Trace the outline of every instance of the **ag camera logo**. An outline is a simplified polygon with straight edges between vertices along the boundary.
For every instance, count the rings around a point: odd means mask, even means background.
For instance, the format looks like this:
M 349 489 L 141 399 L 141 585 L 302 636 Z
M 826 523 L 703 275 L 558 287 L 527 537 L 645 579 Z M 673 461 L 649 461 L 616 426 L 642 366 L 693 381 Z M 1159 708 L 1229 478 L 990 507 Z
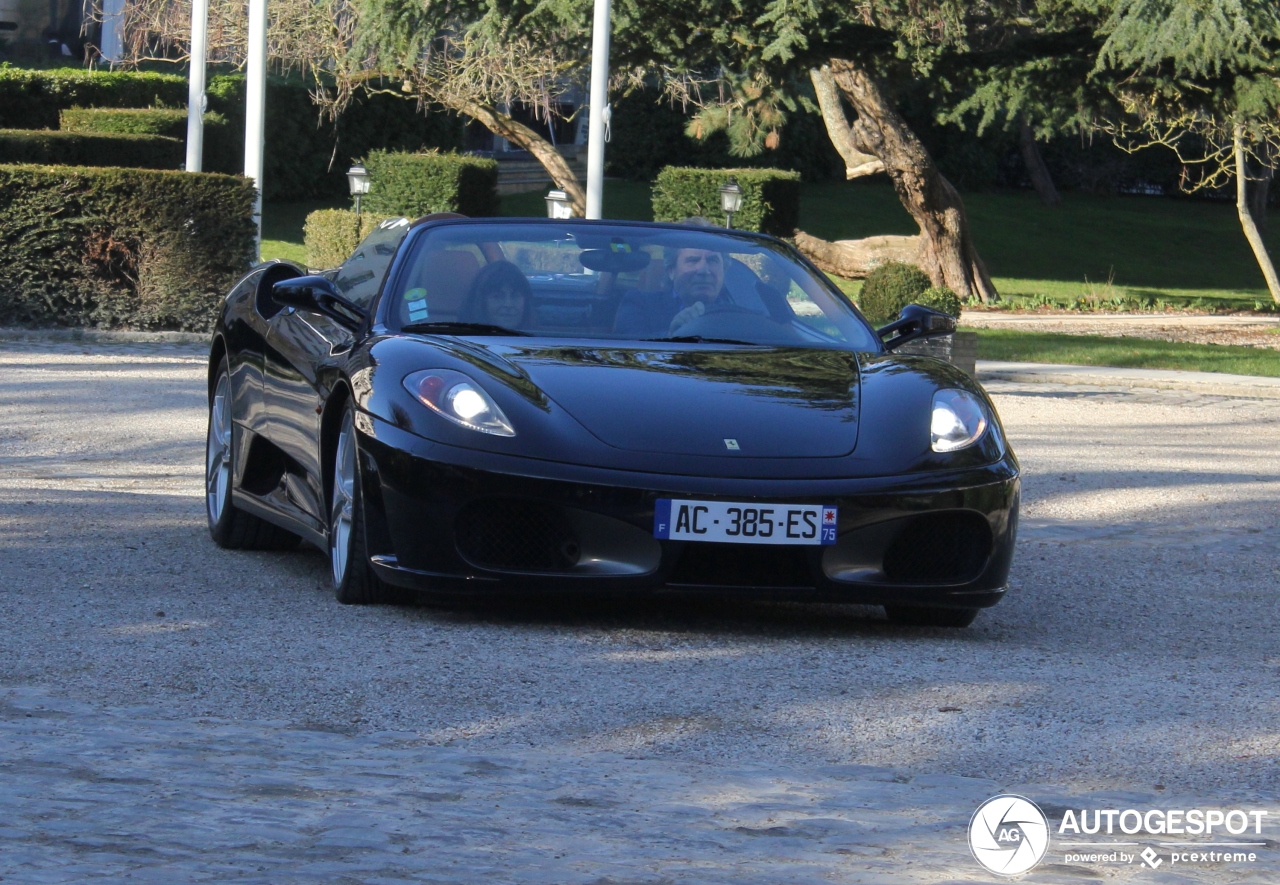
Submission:
M 983 803 L 972 816 L 968 831 L 969 845 L 974 858 L 988 871 L 1001 875 L 1014 876 L 1027 872 L 1039 863 L 1047 851 L 1049 843 L 1049 827 L 1047 818 L 1035 803 L 1021 796 L 1007 794 L 994 797 Z

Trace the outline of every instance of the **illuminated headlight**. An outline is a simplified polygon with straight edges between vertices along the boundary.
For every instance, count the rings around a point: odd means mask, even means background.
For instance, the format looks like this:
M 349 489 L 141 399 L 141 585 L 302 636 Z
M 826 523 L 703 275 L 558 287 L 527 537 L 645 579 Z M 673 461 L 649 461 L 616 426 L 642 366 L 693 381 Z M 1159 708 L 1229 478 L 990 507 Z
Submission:
M 423 404 L 445 418 L 465 428 L 499 436 L 510 437 L 515 435 L 514 428 L 496 403 L 473 381 L 462 373 L 450 370 L 425 370 L 411 374 L 404 379 L 404 386 Z
M 957 451 L 973 444 L 981 437 L 988 425 L 986 411 L 977 397 L 965 391 L 956 389 L 938 390 L 933 397 L 930 429 L 932 450 L 941 453 Z

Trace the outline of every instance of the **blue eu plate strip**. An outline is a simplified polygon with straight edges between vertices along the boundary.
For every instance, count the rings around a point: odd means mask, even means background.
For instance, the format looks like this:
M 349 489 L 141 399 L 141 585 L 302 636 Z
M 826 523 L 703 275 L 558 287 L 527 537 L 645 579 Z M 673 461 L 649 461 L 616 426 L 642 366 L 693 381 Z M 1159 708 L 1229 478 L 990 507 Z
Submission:
M 671 499 L 656 499 L 655 504 L 654 529 L 654 537 L 661 539 L 670 539 L 670 521 Z

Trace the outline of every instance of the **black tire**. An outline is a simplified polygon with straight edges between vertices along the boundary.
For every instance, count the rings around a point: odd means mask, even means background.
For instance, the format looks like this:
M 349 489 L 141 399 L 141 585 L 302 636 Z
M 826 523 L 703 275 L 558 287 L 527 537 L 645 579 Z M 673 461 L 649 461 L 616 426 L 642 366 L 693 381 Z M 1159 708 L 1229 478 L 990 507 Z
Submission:
M 368 558 L 361 477 L 354 424 L 354 406 L 349 400 L 345 406 L 334 451 L 329 512 L 329 548 L 332 580 L 336 599 L 343 604 L 386 604 L 406 601 L 407 593 L 380 580 Z
M 926 627 L 964 628 L 972 624 L 979 612 L 980 608 L 952 608 L 917 606 L 884 606 L 889 621 L 899 625 Z
M 206 440 L 206 514 L 211 538 L 221 547 L 228 549 L 267 550 L 291 550 L 297 547 L 301 539 L 297 535 L 237 508 L 232 501 L 232 468 L 235 458 L 235 439 L 231 424 L 229 365 L 224 357 L 218 367 L 211 395 Z

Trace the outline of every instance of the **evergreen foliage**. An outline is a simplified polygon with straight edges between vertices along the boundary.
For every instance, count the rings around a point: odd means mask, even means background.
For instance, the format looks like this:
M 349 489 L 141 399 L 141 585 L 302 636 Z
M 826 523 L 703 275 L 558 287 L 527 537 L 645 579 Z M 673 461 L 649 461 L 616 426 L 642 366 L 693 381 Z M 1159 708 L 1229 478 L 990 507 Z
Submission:
M 114 108 L 73 108 L 60 111 L 60 130 L 67 132 L 85 132 L 103 134 L 157 135 L 186 140 L 188 117 L 187 111 L 182 109 L 150 108 L 119 109 Z M 213 129 L 227 126 L 226 118 L 216 113 L 205 113 L 204 118 L 205 137 L 209 137 Z
M 612 101 L 611 139 L 606 153 L 608 175 L 637 180 L 651 181 L 662 168 L 669 165 L 715 168 L 744 167 L 779 168 L 799 172 L 807 182 L 843 178 L 844 164 L 828 138 L 819 115 L 805 112 L 791 116 L 781 128 L 777 147 L 746 158 L 733 156 L 728 136 L 718 131 L 701 140 L 686 133 L 692 114 L 662 96 L 660 90 L 651 87 L 636 90 Z
M 181 167 L 185 154 L 183 143 L 177 139 L 154 135 L 104 134 L 39 130 L 0 130 L 0 163 L 116 167 L 177 170 Z
M 108 107 L 115 108 L 184 107 L 187 100 L 187 79 L 182 76 L 161 73 L 96 71 L 68 68 L 45 70 L 28 70 L 1 64 L 0 69 L 0 128 L 58 129 L 60 111 L 76 107 Z
M 735 229 L 757 231 L 781 237 L 791 237 L 797 228 L 799 213 L 800 173 L 776 169 L 705 169 L 682 167 L 667 167 L 659 173 L 653 187 L 653 214 L 656 221 L 679 221 L 689 217 L 700 216 L 716 222 L 724 220 L 719 190 L 732 176 L 743 191 L 741 210 L 732 217 Z
M 413 100 L 383 93 L 357 96 L 335 122 L 324 120 L 305 83 L 273 77 L 268 80 L 264 195 L 267 200 L 297 200 L 335 197 L 347 194 L 346 170 L 353 161 L 376 147 L 396 150 L 451 149 L 462 146 L 462 119 L 439 108 L 418 109 Z M 57 130 L 63 113 L 79 127 L 141 126 L 185 141 L 187 81 L 183 76 L 145 72 L 109 72 L 72 69 L 26 70 L 0 65 L 0 128 Z M 237 175 L 243 169 L 244 75 L 211 76 L 207 90 L 210 112 L 206 117 L 204 170 Z M 109 117 L 110 123 L 89 123 L 85 109 L 132 109 L 130 114 Z
M 946 287 L 930 287 L 911 302 L 922 305 L 947 314 L 952 317 L 959 318 L 962 308 L 961 300 L 952 290 Z
M 932 290 L 930 278 L 918 266 L 889 260 L 869 273 L 859 294 L 858 300 L 860 308 L 869 321 L 879 324 L 895 319 L 903 307 L 911 303 L 924 303 L 919 300 Z
M 497 164 L 494 160 L 453 153 L 428 152 L 413 153 L 378 150 L 369 153 L 363 161 L 371 177 L 371 192 L 364 198 L 363 207 L 371 213 L 389 217 L 402 216 L 413 218 L 439 212 L 454 212 L 473 217 L 498 215 L 500 202 L 497 192 Z
M 392 216 L 377 215 L 363 211 L 358 217 L 353 210 L 337 209 L 312 211 L 307 217 L 304 224 L 304 241 L 307 257 L 307 264 L 309 268 L 325 269 L 337 267 L 353 254 L 359 243 L 383 221 Z
M 7 245 L 0 255 L 0 324 L 43 326 L 55 325 L 202 330 L 210 329 L 223 296 L 248 268 L 254 250 L 253 187 L 246 179 L 220 175 L 148 170 L 0 165 L 0 240 Z

